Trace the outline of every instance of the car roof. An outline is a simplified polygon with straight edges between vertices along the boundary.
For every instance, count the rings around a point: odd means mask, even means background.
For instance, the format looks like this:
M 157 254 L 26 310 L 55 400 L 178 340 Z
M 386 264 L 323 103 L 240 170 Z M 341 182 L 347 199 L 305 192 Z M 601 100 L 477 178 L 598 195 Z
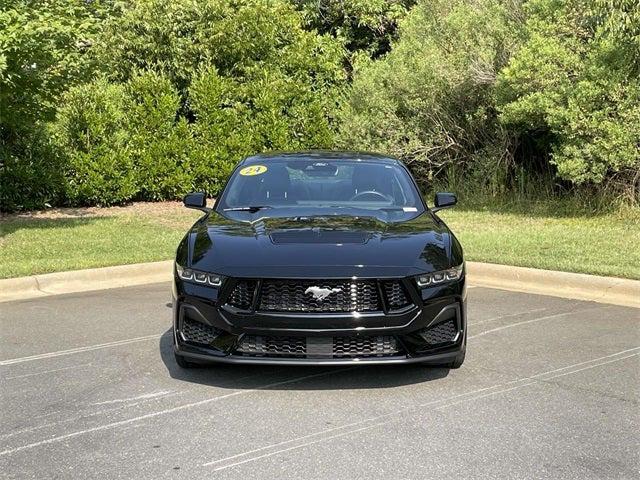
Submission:
M 384 163 L 390 163 L 397 164 L 402 163 L 398 159 L 384 155 L 375 153 L 367 152 L 339 150 L 309 150 L 305 151 L 273 152 L 262 153 L 250 156 L 242 160 L 239 164 L 249 164 L 259 162 L 267 162 L 275 160 L 287 159 L 308 160 L 338 160 L 342 159 L 374 161 Z

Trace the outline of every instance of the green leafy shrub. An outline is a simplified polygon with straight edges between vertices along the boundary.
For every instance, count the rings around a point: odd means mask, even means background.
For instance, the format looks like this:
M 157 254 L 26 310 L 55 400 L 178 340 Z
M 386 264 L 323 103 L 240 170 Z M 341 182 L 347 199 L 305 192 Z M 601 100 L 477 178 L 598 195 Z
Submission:
M 576 184 L 601 184 L 613 179 L 621 182 L 632 196 L 640 191 L 640 171 L 640 78 L 638 74 L 640 14 L 630 6 L 634 2 L 618 1 L 589 2 L 582 0 L 560 2 L 553 0 L 531 0 L 526 6 L 527 18 L 524 44 L 500 75 L 497 91 L 503 124 L 523 138 L 544 139 L 544 150 L 550 153 L 550 159 L 560 177 Z M 623 19 L 622 26 L 616 24 Z
M 393 154 L 407 161 L 422 182 L 435 178 L 449 177 L 451 181 L 459 174 L 477 167 L 481 172 L 478 177 L 497 186 L 504 185 L 509 138 L 497 122 L 493 88 L 497 73 L 507 61 L 515 43 L 511 12 L 496 0 L 469 1 L 421 0 L 401 25 L 400 37 L 388 55 L 377 61 L 365 59 L 356 66 L 352 88 L 341 115 L 340 144 Z
M 110 204 L 132 199 L 160 200 L 180 197 L 190 190 L 204 190 L 214 195 L 219 192 L 233 165 L 243 156 L 263 150 L 283 150 L 331 146 L 333 142 L 333 113 L 336 108 L 335 88 L 344 80 L 342 65 L 343 51 L 339 41 L 303 29 L 302 16 L 286 1 L 181 0 L 169 3 L 158 0 L 144 0 L 125 8 L 117 22 L 108 25 L 96 44 L 93 59 L 106 73 L 101 79 L 71 90 L 64 100 L 54 127 L 58 146 L 66 155 L 67 196 L 71 203 Z
M 3 0 L 0 10 L 0 126 L 10 129 L 54 118 L 60 95 L 70 86 L 87 79 L 90 72 L 84 57 L 99 29 L 101 20 L 115 12 L 112 2 L 72 0 Z
M 114 12 L 112 2 L 69 0 L 3 0 L 0 9 L 0 211 L 39 208 L 62 201 L 65 188 L 58 155 L 49 138 L 46 123 L 54 118 L 60 97 L 69 87 L 85 80 L 89 74 L 88 65 L 85 61 L 86 53 L 99 28 L 101 19 Z
M 324 146 L 332 145 L 333 129 L 331 124 L 336 104 L 334 89 L 344 81 L 344 73 L 341 65 L 344 53 L 340 43 L 332 38 L 304 30 L 302 16 L 286 1 L 181 0 L 174 2 L 144 0 L 135 4 L 114 23 L 107 25 L 94 53 L 97 63 L 103 65 L 112 82 L 127 82 L 129 92 L 136 97 L 130 124 L 137 168 L 151 172 L 140 185 L 139 197 L 151 199 L 174 198 L 189 189 L 201 189 L 213 194 L 218 193 L 233 165 L 242 157 L 259 151 Z M 139 70 L 160 72 L 136 79 Z M 147 93 L 134 94 L 141 89 Z
M 192 146 L 189 129 L 185 119 L 176 117 L 180 106 L 180 96 L 167 78 L 154 72 L 146 72 L 134 76 L 126 85 L 127 98 L 125 107 L 128 120 L 127 135 L 128 154 L 131 158 L 135 172 L 137 187 L 137 196 L 149 200 L 158 200 L 181 197 L 193 188 L 190 153 Z
M 43 208 L 47 205 L 53 205 L 59 203 L 64 196 L 65 180 L 62 174 L 60 160 L 49 140 L 47 133 L 40 128 L 33 127 L 13 131 L 17 138 L 5 141 L 0 141 L 0 211 L 26 210 Z
M 305 82 L 297 81 L 277 70 L 259 69 L 249 78 L 245 77 L 242 82 L 220 75 L 215 68 L 211 67 L 202 70 L 194 80 L 189 91 L 189 104 L 197 120 L 191 125 L 195 144 L 193 163 L 195 170 L 194 183 L 209 192 L 218 192 L 236 161 L 244 156 L 267 150 L 289 150 L 330 147 L 333 141 L 333 132 L 328 121 L 329 109 L 326 99 L 319 96 Z
M 280 0 L 265 2 L 261 0 L 177 0 L 170 2 L 159 0 L 142 0 L 134 3 L 117 18 L 107 23 L 92 53 L 95 61 L 112 80 L 126 81 L 138 71 L 154 70 L 164 73 L 171 81 L 181 95 L 185 95 L 194 75 L 205 67 L 214 66 L 220 75 L 241 80 L 257 69 L 276 67 L 287 76 L 310 83 L 319 88 L 325 88 L 342 79 L 343 75 L 340 63 L 343 57 L 341 44 L 332 38 L 304 30 L 302 16 L 288 1 Z
M 304 0 L 292 2 L 304 13 L 306 21 L 310 27 L 322 33 L 329 33 L 343 40 L 348 50 L 355 53 L 363 52 L 372 58 L 376 58 L 388 52 L 391 46 L 391 42 L 396 39 L 398 23 L 404 18 L 409 10 L 416 2 L 415 0 L 352 0 L 348 2 L 341 0 Z
M 109 205 L 131 199 L 137 191 L 135 171 L 128 144 L 128 118 L 126 112 L 127 97 L 124 86 L 110 84 L 102 79 L 92 83 L 72 88 L 64 97 L 63 106 L 59 109 L 56 123 L 52 126 L 57 145 L 65 156 L 66 195 L 71 204 L 86 204 Z

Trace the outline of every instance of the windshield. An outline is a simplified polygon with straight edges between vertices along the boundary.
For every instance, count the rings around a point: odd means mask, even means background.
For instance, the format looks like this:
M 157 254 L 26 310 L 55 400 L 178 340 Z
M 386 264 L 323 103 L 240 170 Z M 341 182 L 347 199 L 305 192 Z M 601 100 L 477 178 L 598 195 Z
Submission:
M 245 164 L 235 170 L 220 200 L 217 210 L 222 212 L 239 211 L 254 211 L 272 208 L 307 207 L 312 208 L 350 208 L 391 211 L 407 214 L 412 217 L 424 210 L 420 197 L 407 171 L 398 164 L 382 162 L 342 159 L 338 160 L 298 159 L 285 158 Z

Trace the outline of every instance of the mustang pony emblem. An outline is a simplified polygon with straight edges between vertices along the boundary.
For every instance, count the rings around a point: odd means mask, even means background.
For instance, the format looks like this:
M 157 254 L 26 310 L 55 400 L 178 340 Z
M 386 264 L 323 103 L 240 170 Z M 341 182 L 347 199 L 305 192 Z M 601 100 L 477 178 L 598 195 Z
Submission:
M 315 286 L 313 286 L 306 289 L 304 293 L 306 294 L 311 293 L 315 300 L 322 301 L 326 298 L 333 293 L 337 293 L 342 292 L 342 288 L 331 288 L 333 289 L 326 288 L 322 288 Z

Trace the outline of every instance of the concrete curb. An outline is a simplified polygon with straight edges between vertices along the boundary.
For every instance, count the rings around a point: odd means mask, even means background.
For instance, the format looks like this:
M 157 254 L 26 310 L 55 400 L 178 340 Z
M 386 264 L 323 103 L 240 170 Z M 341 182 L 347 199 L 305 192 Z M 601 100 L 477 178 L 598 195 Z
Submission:
M 467 269 L 470 285 L 552 296 L 619 305 L 640 308 L 640 281 L 611 277 L 605 277 L 582 274 L 501 265 L 485 263 L 467 262 Z
M 640 308 L 640 281 L 607 277 L 474 262 L 467 262 L 467 270 L 470 285 L 598 302 Z M 171 279 L 173 261 L 163 261 L 150 263 L 127 265 L 47 274 L 0 280 L 0 302 L 33 298 L 45 296 L 165 282 Z
M 61 294 L 123 287 L 170 281 L 174 261 L 156 262 L 61 272 L 0 280 L 0 302 Z

